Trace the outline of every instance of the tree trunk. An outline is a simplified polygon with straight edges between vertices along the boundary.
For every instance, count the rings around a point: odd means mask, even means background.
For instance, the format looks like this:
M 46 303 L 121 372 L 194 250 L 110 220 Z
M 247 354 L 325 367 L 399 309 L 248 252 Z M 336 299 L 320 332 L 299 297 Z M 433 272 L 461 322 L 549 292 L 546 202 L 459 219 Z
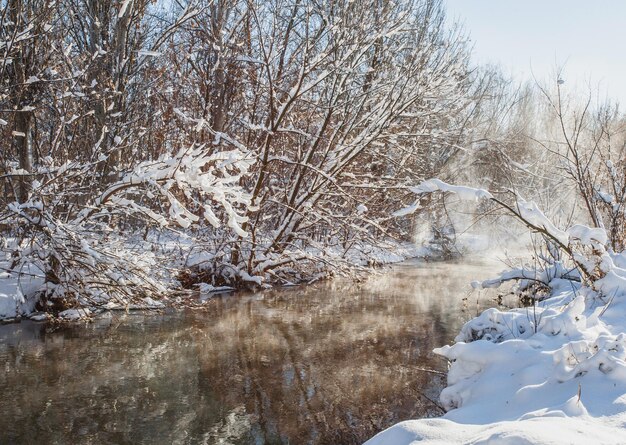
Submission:
M 17 151 L 19 156 L 19 165 L 20 169 L 29 173 L 33 171 L 33 125 L 34 117 L 32 111 L 20 111 L 16 113 L 15 123 L 16 133 L 15 139 Z M 27 201 L 31 186 L 31 176 L 23 175 L 19 182 L 19 198 L 21 202 Z

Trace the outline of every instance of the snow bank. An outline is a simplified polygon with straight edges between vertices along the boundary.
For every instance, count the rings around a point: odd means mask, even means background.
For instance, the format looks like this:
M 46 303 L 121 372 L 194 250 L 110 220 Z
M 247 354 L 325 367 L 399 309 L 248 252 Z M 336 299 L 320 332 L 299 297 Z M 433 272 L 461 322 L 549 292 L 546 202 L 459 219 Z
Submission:
M 456 444 L 493 445 L 530 445 L 543 444 L 548 445 L 579 444 L 583 445 L 596 444 L 626 444 L 626 432 L 604 424 L 589 417 L 572 418 L 556 414 L 552 416 L 536 417 L 519 421 L 507 421 L 485 425 L 457 423 L 446 419 L 427 419 L 420 421 L 409 421 L 403 422 L 381 433 L 369 441 L 366 445 L 419 444 L 445 445 Z
M 151 232 L 146 242 L 133 237 L 127 242 L 120 238 L 118 254 L 131 255 L 135 264 L 158 255 L 166 260 L 166 268 L 149 262 L 146 266 L 146 270 L 169 290 L 178 288 L 174 273 L 184 267 L 210 267 L 216 253 L 208 252 L 201 247 L 196 249 L 193 239 L 179 233 L 163 234 L 159 232 Z M 11 319 L 20 316 L 40 321 L 48 319 L 48 315 L 34 313 L 40 291 L 55 289 L 52 284 L 45 285 L 41 270 L 34 267 L 30 269 L 22 269 L 23 274 L 2 272 L 11 268 L 10 251 L 6 249 L 0 253 L 7 256 L 0 258 L 0 320 Z M 412 258 L 423 257 L 428 253 L 427 249 L 411 243 L 403 243 L 389 239 L 376 246 L 364 244 L 357 244 L 347 251 L 339 248 L 327 248 L 323 254 L 342 259 L 348 267 L 353 267 L 360 270 L 370 270 L 375 266 L 400 262 Z M 86 319 L 102 310 L 142 310 L 161 309 L 170 303 L 175 304 L 176 299 L 170 299 L 165 291 L 163 301 L 151 297 L 133 296 L 129 298 L 113 298 L 104 292 L 90 298 L 78 298 L 73 308 L 55 314 L 60 319 L 71 321 Z M 200 300 L 203 301 L 218 293 L 237 290 L 230 286 L 199 283 Z M 253 283 L 259 286 L 266 287 L 277 283 L 271 275 L 251 275 L 242 270 L 237 272 L 242 281 Z M 313 258 L 323 255 L 321 250 L 309 250 L 307 254 Z M 90 252 L 94 249 L 83 241 L 80 246 Z
M 440 401 L 447 412 L 441 419 L 428 419 L 408 421 L 394 426 L 369 440 L 367 445 L 420 443 L 429 444 L 458 443 L 487 444 L 626 443 L 626 316 L 626 302 L 623 293 L 606 304 L 599 295 L 589 289 L 580 288 L 555 295 L 535 308 L 519 309 L 506 312 L 491 308 L 466 324 L 456 338 L 456 344 L 434 350 L 451 362 L 447 387 L 441 392 Z
M 30 313 L 35 309 L 36 299 L 29 298 L 39 290 L 43 283 L 43 278 L 34 277 L 29 275 L 24 275 L 19 278 L 14 274 L 10 274 L 6 272 L 0 271 L 0 319 L 12 318 Z M 0 266 L 2 266 L 3 262 L 0 262 Z
M 575 224 L 567 230 L 558 229 L 533 203 L 517 197 L 512 211 L 533 229 L 541 229 L 564 247 L 571 259 L 556 254 L 541 267 L 528 266 L 505 272 L 495 279 L 474 283 L 474 287 L 496 287 L 507 281 L 517 281 L 520 288 L 531 288 L 538 283 L 547 291 L 545 298 L 532 307 L 507 311 L 489 309 L 464 325 L 452 346 L 445 346 L 433 351 L 450 361 L 447 385 L 440 395 L 440 402 L 447 413 L 442 418 L 405 421 L 390 428 L 368 441 L 368 445 L 448 444 L 453 443 L 488 444 L 626 444 L 626 254 L 608 251 L 606 231 Z M 467 199 L 489 198 L 488 192 L 448 185 L 437 180 L 424 182 L 414 190 L 418 194 L 439 191 L 456 193 Z

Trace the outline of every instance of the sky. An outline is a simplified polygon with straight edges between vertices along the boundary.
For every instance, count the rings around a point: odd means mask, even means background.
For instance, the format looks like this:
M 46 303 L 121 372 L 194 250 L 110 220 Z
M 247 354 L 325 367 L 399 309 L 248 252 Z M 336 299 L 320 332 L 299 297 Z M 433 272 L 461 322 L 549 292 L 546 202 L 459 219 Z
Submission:
M 626 104 L 626 1 L 616 0 L 444 0 L 449 19 L 457 19 L 464 24 L 465 31 L 469 34 L 473 45 L 476 62 L 499 64 L 508 72 L 520 80 L 536 78 L 543 81 L 553 78 L 556 65 L 566 67 L 562 77 L 569 88 L 591 88 L 602 97 L 607 97 L 620 102 L 622 110 Z

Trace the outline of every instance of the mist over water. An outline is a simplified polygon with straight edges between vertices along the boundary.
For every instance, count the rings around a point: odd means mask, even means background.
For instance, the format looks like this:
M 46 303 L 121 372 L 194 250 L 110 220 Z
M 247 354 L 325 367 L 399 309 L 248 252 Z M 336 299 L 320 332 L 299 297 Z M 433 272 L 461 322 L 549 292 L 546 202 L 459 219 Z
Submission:
M 492 294 L 471 292 L 470 281 L 490 276 L 494 265 L 414 262 L 395 266 L 390 272 L 373 276 L 362 283 L 336 281 L 289 289 L 278 289 L 256 294 L 217 297 L 202 311 L 160 315 L 116 315 L 91 324 L 58 329 L 28 322 L 0 327 L 0 359 L 6 368 L 0 376 L 0 412 L 0 442 L 5 443 L 215 443 L 233 444 L 308 443 L 359 443 L 398 421 L 441 414 L 435 404 L 446 376 L 423 369 L 446 372 L 447 362 L 433 355 L 432 349 L 452 341 L 462 324 L 484 308 L 495 305 Z

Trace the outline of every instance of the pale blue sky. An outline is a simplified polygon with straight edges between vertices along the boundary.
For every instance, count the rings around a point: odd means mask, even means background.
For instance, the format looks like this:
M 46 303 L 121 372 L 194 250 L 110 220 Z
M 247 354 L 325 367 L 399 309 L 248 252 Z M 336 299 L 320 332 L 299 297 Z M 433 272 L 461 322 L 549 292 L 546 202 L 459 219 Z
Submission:
M 626 105 L 626 0 L 444 0 L 450 18 L 456 18 L 465 23 L 465 29 L 470 34 L 474 48 L 476 61 L 497 63 L 521 79 L 531 77 L 531 69 L 537 79 L 546 80 L 553 73 L 556 64 L 565 64 L 565 73 L 563 77 L 569 87 L 590 85 L 594 88 L 600 88 L 602 94 L 620 101 L 622 110 Z

